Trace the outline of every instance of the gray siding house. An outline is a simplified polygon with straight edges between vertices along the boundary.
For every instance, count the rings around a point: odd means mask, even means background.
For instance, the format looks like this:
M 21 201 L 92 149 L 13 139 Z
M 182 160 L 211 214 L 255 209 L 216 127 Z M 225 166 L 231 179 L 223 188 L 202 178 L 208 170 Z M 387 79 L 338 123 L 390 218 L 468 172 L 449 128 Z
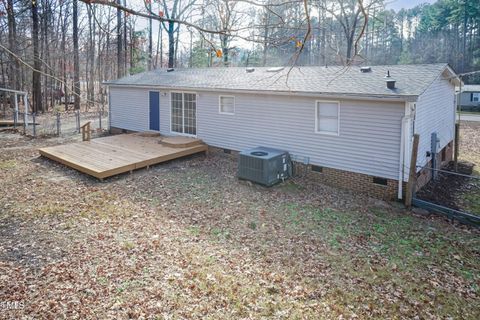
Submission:
M 465 85 L 461 87 L 462 92 L 460 94 L 460 105 L 462 110 L 467 111 L 480 111 L 480 85 Z
M 438 150 L 450 149 L 454 136 L 456 75 L 447 64 L 427 65 L 408 65 L 361 67 L 232 68 L 157 70 L 126 77 L 106 83 L 109 88 L 110 126 L 113 131 L 157 131 L 164 135 L 185 135 L 198 137 L 210 146 L 225 149 L 240 150 L 261 145 L 289 151 L 295 159 L 308 162 L 317 176 L 324 182 L 386 198 L 401 198 L 408 174 L 413 133 L 421 134 L 418 161 L 419 170 L 431 160 L 427 153 L 430 149 L 432 132 L 436 132 L 439 139 Z

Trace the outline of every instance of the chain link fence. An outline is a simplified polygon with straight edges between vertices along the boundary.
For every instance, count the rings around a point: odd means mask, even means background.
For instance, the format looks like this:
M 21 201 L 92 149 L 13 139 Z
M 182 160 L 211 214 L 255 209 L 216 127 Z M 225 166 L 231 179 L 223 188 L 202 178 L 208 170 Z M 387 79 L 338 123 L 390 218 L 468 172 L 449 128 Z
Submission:
M 39 113 L 39 114 L 17 112 L 18 114 L 11 112 L 8 114 L 4 114 L 0 117 L 9 127 L 13 127 L 27 135 L 35 137 L 62 136 L 69 136 L 79 134 L 83 125 L 89 121 L 92 136 L 101 135 L 107 131 L 109 127 L 109 119 L 107 111 L 82 111 L 76 110 L 74 111 L 52 112 Z

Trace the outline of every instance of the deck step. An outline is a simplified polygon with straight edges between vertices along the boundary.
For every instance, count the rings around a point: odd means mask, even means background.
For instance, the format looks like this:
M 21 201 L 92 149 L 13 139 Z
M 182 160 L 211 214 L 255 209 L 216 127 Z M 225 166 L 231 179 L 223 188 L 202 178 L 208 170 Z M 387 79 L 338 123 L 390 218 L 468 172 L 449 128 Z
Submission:
M 190 137 L 176 136 L 174 137 L 163 137 L 160 142 L 163 145 L 167 147 L 176 148 L 187 148 L 196 146 L 204 144 L 202 140 Z

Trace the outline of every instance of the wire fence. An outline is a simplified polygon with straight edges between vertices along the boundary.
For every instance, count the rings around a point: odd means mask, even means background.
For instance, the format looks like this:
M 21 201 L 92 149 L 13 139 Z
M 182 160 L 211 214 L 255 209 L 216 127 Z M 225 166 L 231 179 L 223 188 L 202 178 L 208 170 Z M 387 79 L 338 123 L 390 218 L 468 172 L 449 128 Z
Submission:
M 459 163 L 458 172 L 455 172 L 451 164 L 444 169 L 436 169 L 429 167 L 425 167 L 422 169 L 425 175 L 431 175 L 432 179 L 425 186 L 415 193 L 413 203 L 417 206 L 435 212 L 442 214 L 452 219 L 478 227 L 480 227 L 480 177 L 473 172 L 473 167 L 465 163 Z
M 49 112 L 37 114 L 33 113 L 23 113 L 21 112 L 4 115 L 3 120 L 7 120 L 9 125 L 14 127 L 24 134 L 34 137 L 59 136 L 66 136 L 80 134 L 80 127 L 87 122 L 90 122 L 90 126 L 92 135 L 100 135 L 107 131 L 109 127 L 109 119 L 107 111 L 84 111 L 74 110 L 76 111 L 53 112 Z

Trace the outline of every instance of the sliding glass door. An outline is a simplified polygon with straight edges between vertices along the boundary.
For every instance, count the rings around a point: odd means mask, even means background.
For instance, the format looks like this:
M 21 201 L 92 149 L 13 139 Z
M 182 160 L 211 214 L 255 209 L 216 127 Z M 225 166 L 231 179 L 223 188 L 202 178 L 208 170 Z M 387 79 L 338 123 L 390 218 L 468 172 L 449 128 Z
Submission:
M 171 131 L 174 132 L 189 135 L 196 135 L 196 94 L 192 93 L 178 92 L 171 92 Z

